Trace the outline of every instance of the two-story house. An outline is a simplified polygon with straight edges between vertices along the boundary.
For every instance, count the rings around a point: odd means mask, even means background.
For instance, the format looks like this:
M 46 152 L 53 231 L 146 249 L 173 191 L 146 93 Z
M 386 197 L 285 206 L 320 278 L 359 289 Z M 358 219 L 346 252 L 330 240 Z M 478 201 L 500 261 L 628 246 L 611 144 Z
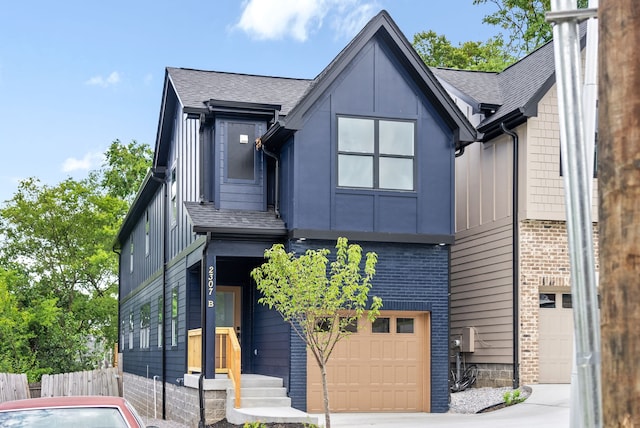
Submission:
M 573 322 L 564 189 L 560 158 L 558 103 L 556 93 L 553 42 L 549 42 L 500 73 L 439 69 L 432 70 L 476 128 L 479 141 L 467 147 L 456 158 L 456 243 L 452 248 L 451 285 L 452 289 L 451 322 L 452 339 L 464 338 L 462 354 L 467 364 L 475 364 L 479 367 L 478 384 L 486 386 L 516 386 L 529 383 L 569 383 L 573 351 Z M 593 210 L 595 252 L 597 261 L 597 181 L 594 177 Z
M 257 303 L 259 296 L 248 272 L 264 262 L 264 250 L 282 242 L 289 251 L 301 253 L 310 248 L 332 248 L 340 235 L 379 255 L 372 292 L 383 299 L 384 308 L 375 324 L 363 321 L 332 358 L 329 373 L 333 411 L 405 411 L 444 412 L 448 411 L 450 246 L 454 241 L 454 160 L 456 151 L 475 140 L 475 130 L 385 11 L 381 11 L 314 80 L 306 80 L 176 68 L 166 70 L 153 166 L 119 232 L 120 270 L 120 348 L 126 396 L 142 408 L 156 409 L 167 418 L 188 421 L 197 416 L 202 395 L 207 424 L 225 416 L 226 390 L 215 389 L 215 373 L 228 358 L 229 343 L 215 329 L 230 326 L 239 341 L 242 380 L 257 375 L 279 378 L 294 408 L 315 413 L 323 409 L 316 367 L 303 343 L 277 313 Z M 192 365 L 191 332 L 201 345 L 201 358 Z

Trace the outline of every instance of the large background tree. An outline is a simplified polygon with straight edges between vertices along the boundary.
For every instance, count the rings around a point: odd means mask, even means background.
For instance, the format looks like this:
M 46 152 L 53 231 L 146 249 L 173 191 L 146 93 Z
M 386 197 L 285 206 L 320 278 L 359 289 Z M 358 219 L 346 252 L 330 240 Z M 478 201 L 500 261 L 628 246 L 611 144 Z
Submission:
M 347 238 L 338 238 L 335 259 L 327 270 L 329 249 L 308 250 L 301 256 L 286 252 L 282 244 L 276 244 L 265 252 L 266 263 L 252 271 L 251 275 L 262 295 L 259 302 L 277 310 L 306 344 L 320 368 L 323 388 L 326 427 L 330 428 L 330 407 L 328 391 L 326 365 L 338 342 L 350 335 L 349 326 L 357 325 L 357 320 L 362 317 L 368 305 L 368 318 L 372 321 L 376 318 L 382 305 L 382 300 L 376 297 L 369 298 L 369 292 L 372 286 L 371 280 L 375 273 L 377 255 L 371 252 L 367 253 L 364 265 L 364 276 L 361 272 L 362 250 L 358 244 L 348 244 Z
M 111 348 L 117 339 L 117 256 L 112 250 L 116 234 L 150 162 L 150 149 L 134 142 L 126 146 L 115 140 L 107 151 L 105 164 L 83 180 L 67 179 L 55 185 L 47 185 L 34 178 L 22 181 L 13 197 L 0 208 L 0 296 L 4 304 L 0 319 L 0 342 L 13 341 L 13 346 L 0 346 L 0 370 L 26 372 L 32 381 L 44 373 L 57 373 L 94 368 L 104 356 L 103 351 Z M 135 171 L 130 174 L 118 178 L 118 171 Z
M 494 4 L 496 11 L 483 17 L 483 22 L 498 28 L 499 33 L 485 42 L 479 41 L 469 41 L 461 43 L 457 46 L 453 46 L 447 38 L 432 31 L 424 31 L 414 35 L 413 46 L 428 66 L 487 71 L 500 71 L 553 38 L 551 25 L 545 20 L 545 13 L 550 10 L 550 0 L 473 0 L 473 4 Z M 587 6 L 588 0 L 578 0 L 578 7 L 583 8 Z

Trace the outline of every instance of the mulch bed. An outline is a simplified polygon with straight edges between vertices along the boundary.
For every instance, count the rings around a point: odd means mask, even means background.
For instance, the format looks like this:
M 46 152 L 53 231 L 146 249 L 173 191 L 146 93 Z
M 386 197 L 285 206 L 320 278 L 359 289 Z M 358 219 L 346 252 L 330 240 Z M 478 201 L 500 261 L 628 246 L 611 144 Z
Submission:
M 302 423 L 265 423 L 265 426 L 271 428 L 305 428 L 305 425 Z M 215 423 L 206 427 L 209 428 L 234 428 L 243 427 L 243 425 L 238 425 L 229 423 L 226 419 L 222 419 L 222 420 Z

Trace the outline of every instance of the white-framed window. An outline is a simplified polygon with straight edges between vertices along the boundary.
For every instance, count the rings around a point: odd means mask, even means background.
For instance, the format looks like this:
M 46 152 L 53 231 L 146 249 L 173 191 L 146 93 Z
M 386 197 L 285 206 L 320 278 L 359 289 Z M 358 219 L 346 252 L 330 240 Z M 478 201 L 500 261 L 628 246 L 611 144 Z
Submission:
M 178 346 L 178 288 L 172 288 L 171 315 L 171 346 Z
M 132 273 L 134 269 L 134 243 L 133 236 L 131 236 L 130 239 L 130 273 Z
M 176 165 L 171 169 L 170 184 L 170 194 L 171 216 L 171 224 L 175 224 L 177 221 L 177 176 Z
M 146 303 L 141 306 L 140 311 L 140 348 L 143 349 L 149 348 L 150 330 L 150 303 Z
M 133 311 L 130 311 L 129 316 L 129 338 L 128 347 L 129 349 L 133 349 L 134 331 L 134 315 Z
M 145 212 L 145 255 L 148 256 L 150 251 L 150 223 L 149 216 L 149 212 L 148 208 Z
M 414 121 L 339 116 L 338 121 L 338 186 L 345 187 L 410 191 L 415 190 L 415 125 Z
M 120 351 L 124 350 L 125 348 L 125 343 L 126 345 L 125 338 L 126 324 L 126 320 L 123 318 L 121 321 L 120 343 Z
M 159 296 L 157 305 L 158 309 L 157 308 L 158 313 L 157 320 L 157 343 L 158 347 L 162 347 L 163 345 L 163 296 Z

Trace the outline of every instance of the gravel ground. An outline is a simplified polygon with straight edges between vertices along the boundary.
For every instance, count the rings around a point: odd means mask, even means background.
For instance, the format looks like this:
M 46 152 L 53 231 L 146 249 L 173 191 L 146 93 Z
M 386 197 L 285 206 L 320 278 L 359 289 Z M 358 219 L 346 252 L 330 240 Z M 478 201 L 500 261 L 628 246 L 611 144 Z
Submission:
M 464 391 L 452 393 L 449 413 L 478 413 L 482 411 L 494 410 L 504 403 L 504 392 L 513 391 L 512 387 L 506 387 L 502 388 L 471 388 Z M 525 386 L 520 389 L 520 398 L 528 398 L 532 390 Z

